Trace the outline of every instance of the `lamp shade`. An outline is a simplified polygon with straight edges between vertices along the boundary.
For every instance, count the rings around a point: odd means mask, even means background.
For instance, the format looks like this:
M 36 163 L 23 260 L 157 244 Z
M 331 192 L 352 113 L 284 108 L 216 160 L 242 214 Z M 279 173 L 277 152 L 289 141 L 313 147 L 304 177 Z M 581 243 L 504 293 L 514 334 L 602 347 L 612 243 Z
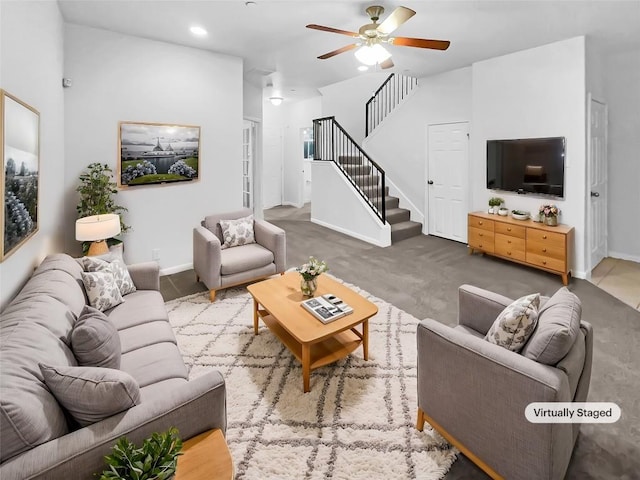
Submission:
M 118 214 L 104 214 L 85 217 L 76 220 L 76 240 L 81 241 L 98 241 L 107 239 L 115 236 L 121 233 L 120 218 Z
M 381 63 L 391 57 L 391 55 L 381 44 L 375 44 L 371 46 L 365 45 L 355 51 L 355 55 L 358 60 L 362 63 L 370 66 Z
M 281 97 L 274 96 L 269 98 L 270 102 L 275 106 L 278 106 L 282 103 L 283 99 L 282 97 Z

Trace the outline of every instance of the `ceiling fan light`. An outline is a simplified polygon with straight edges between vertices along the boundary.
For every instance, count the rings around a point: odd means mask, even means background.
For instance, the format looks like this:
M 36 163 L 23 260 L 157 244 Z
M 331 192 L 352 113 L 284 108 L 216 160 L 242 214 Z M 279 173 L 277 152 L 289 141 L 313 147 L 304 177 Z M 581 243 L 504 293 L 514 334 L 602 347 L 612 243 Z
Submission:
M 381 63 L 391 57 L 391 54 L 383 47 L 379 44 L 376 44 L 372 46 L 365 45 L 358 49 L 355 53 L 356 58 L 363 64 L 371 66 Z
M 275 97 L 270 97 L 269 99 L 272 105 L 277 106 L 278 106 L 283 102 L 283 98 L 281 97 L 273 96 Z

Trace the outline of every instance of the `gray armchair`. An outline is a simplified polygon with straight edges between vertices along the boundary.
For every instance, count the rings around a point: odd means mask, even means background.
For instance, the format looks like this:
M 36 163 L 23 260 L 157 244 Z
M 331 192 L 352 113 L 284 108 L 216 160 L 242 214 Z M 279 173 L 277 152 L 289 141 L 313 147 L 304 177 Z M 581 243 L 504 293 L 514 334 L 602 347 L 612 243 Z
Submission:
M 521 479 L 560 479 L 564 478 L 578 433 L 580 424 L 529 423 L 525 417 L 525 407 L 532 402 L 586 402 L 590 382 L 593 338 L 591 325 L 580 320 L 581 311 L 578 299 L 573 309 L 560 310 L 578 318 L 577 335 L 569 350 L 555 366 L 546 365 L 486 341 L 484 337 L 498 315 L 512 300 L 501 295 L 463 284 L 459 290 L 459 325 L 453 328 L 429 319 L 422 321 L 417 327 L 418 413 L 417 429 L 422 430 L 425 420 L 492 478 Z M 541 300 L 541 318 L 543 305 L 547 298 Z
M 256 243 L 221 249 L 223 241 L 221 229 L 219 224 L 220 220 L 230 220 L 245 217 L 253 212 L 248 209 L 243 209 L 238 211 L 207 216 L 193 231 L 193 265 L 198 281 L 202 281 L 210 291 L 210 301 L 214 301 L 217 290 L 246 283 L 271 276 L 277 273 L 284 273 L 286 266 L 286 238 L 284 230 L 263 220 L 254 219 L 254 232 Z

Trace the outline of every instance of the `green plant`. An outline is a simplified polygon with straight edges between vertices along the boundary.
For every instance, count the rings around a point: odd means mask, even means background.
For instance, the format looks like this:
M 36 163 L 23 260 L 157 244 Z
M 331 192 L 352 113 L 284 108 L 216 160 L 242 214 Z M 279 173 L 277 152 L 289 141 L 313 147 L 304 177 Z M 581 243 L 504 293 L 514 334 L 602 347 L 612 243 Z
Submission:
M 116 183 L 112 179 L 112 170 L 107 164 L 91 163 L 88 167 L 86 171 L 79 175 L 80 185 L 75 189 L 80 195 L 80 201 L 76 208 L 78 216 L 78 218 L 94 215 L 113 213 L 120 215 L 121 231 L 125 232 L 131 228 L 123 222 L 122 213 L 127 211 L 126 208 L 116 204 L 114 197 L 118 192 Z
M 504 200 L 502 198 L 498 197 L 494 197 L 490 198 L 488 203 L 490 207 L 493 207 L 502 205 L 504 202 Z
M 177 463 L 177 457 L 181 455 L 182 443 L 178 436 L 177 428 L 172 427 L 166 433 L 153 433 L 151 437 L 144 440 L 142 446 L 138 448 L 125 437 L 120 438 L 112 449 L 113 453 L 104 457 L 109 468 L 100 473 L 100 480 L 165 480 L 174 475 Z

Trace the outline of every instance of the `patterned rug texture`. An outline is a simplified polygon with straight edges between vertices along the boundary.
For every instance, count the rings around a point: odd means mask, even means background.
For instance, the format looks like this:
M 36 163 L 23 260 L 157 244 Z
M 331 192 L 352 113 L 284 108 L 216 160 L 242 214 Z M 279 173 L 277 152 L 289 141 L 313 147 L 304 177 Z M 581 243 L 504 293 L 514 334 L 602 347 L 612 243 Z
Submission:
M 442 478 L 455 460 L 458 452 L 426 424 L 423 432 L 416 431 L 416 318 L 386 302 L 349 285 L 378 306 L 379 313 L 369 321 L 369 361 L 363 361 L 361 347 L 343 360 L 311 372 L 311 392 L 302 393 L 302 373 L 300 363 L 261 322 L 258 336 L 253 333 L 253 302 L 245 288 L 233 288 L 219 292 L 215 302 L 210 303 L 206 292 L 166 302 L 170 320 L 191 379 L 213 368 L 221 371 L 226 380 L 228 425 L 227 439 L 235 465 L 236 479 L 274 480 L 323 479 L 365 480 L 412 479 L 435 480 Z

